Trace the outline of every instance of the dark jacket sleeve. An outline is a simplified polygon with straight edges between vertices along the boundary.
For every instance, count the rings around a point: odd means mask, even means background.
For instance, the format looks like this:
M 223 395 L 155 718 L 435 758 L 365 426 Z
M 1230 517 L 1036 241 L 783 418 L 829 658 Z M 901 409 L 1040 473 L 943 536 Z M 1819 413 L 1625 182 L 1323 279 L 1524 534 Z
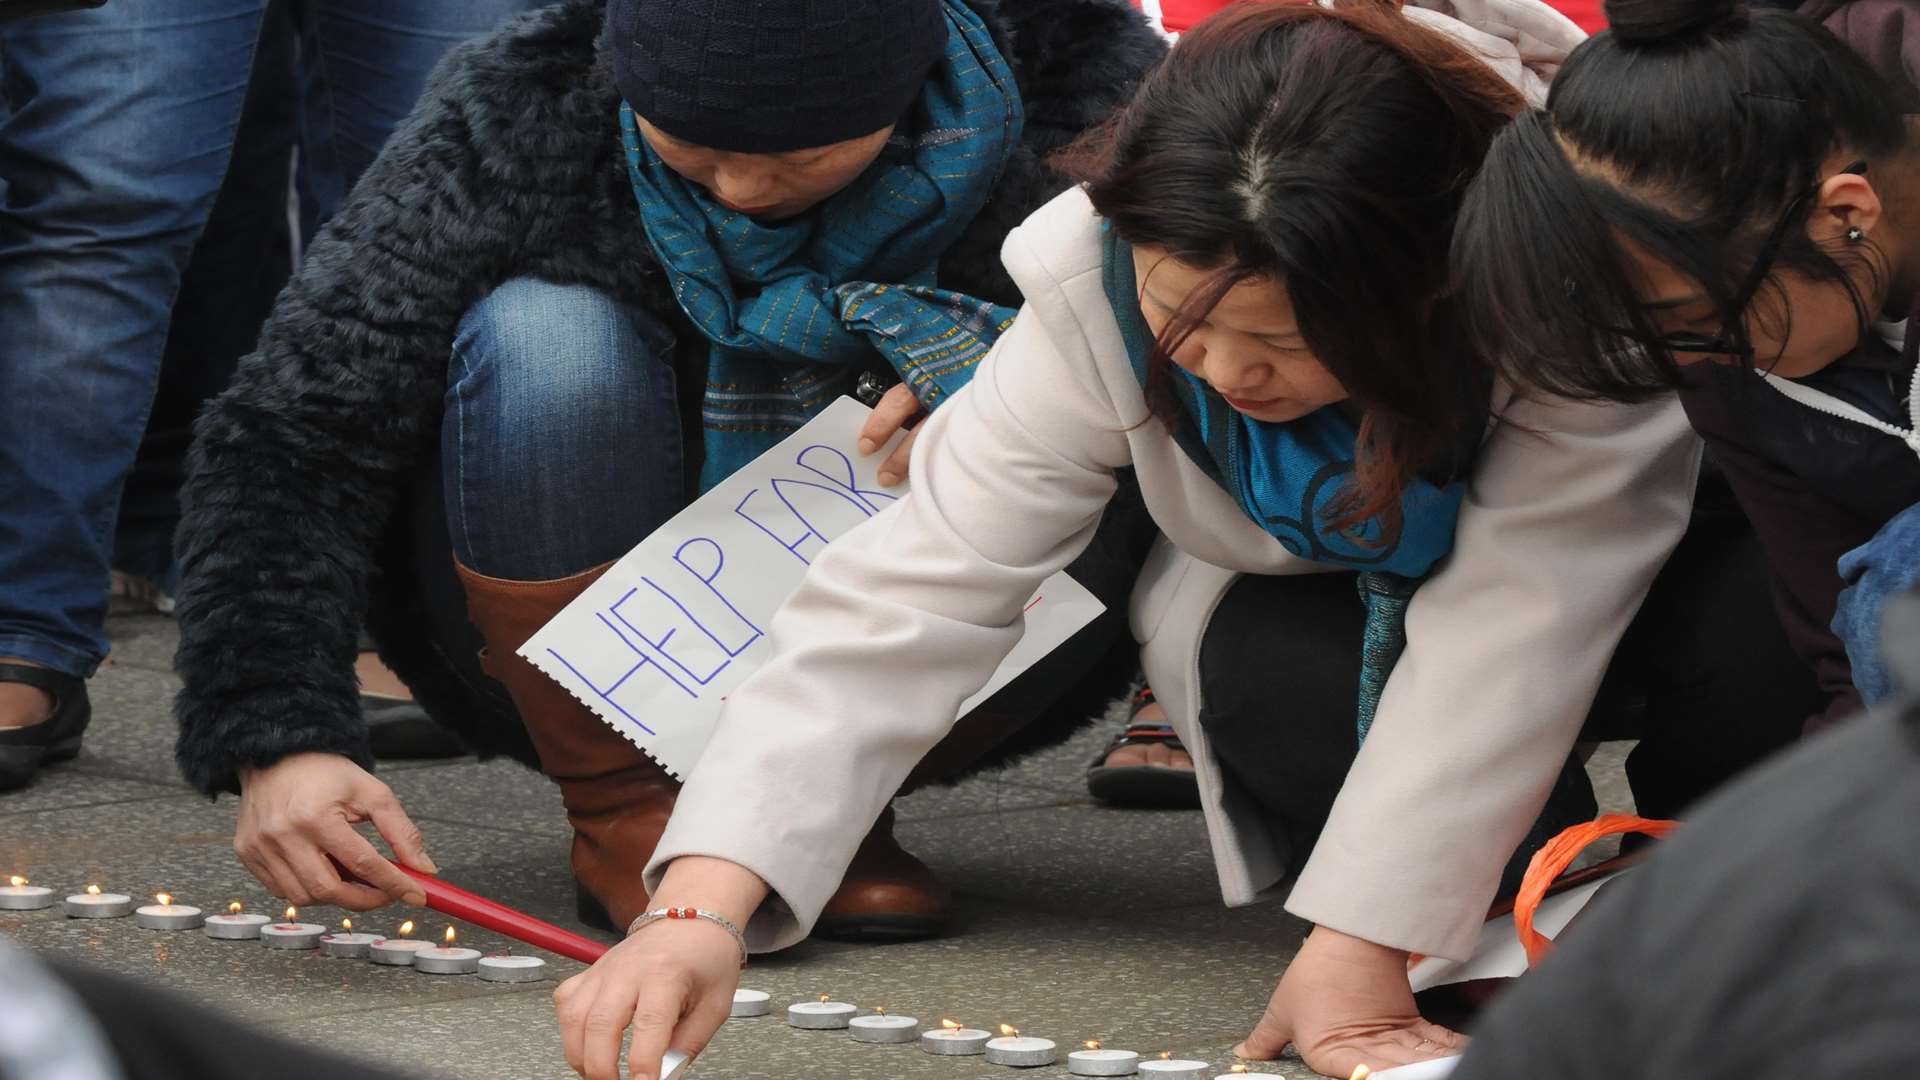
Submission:
M 1025 113 L 1022 140 L 1007 164 L 994 196 L 941 262 L 940 279 L 943 286 L 1009 306 L 1021 304 L 1020 294 L 1000 262 L 1000 247 L 1011 230 L 1070 184 L 1048 159 L 1087 131 L 1100 125 L 1131 98 L 1141 78 L 1165 55 L 1166 43 L 1126 0 L 1009 0 L 991 9 L 990 20 L 1018 75 Z
M 189 783 L 207 793 L 237 789 L 237 767 L 268 764 L 295 752 L 325 750 L 371 766 L 353 666 L 375 549 L 405 482 L 430 452 L 437 429 L 450 338 L 461 315 L 509 264 L 539 190 L 502 158 L 488 153 L 475 129 L 490 96 L 482 68 L 501 62 L 485 40 L 459 47 L 442 63 L 415 110 L 312 245 L 301 270 L 279 297 L 256 352 L 243 361 L 231 386 L 206 408 L 197 424 L 176 547 L 183 576 L 177 611 L 180 630 L 177 761 Z
M 1840 557 L 1859 543 L 1860 525 L 1855 516 L 1809 488 L 1799 477 L 1731 442 L 1708 435 L 1708 454 L 1723 472 L 1731 490 L 1753 526 L 1765 552 L 1771 573 L 1776 607 L 1791 647 L 1812 669 L 1828 703 L 1819 716 L 1809 719 L 1809 728 L 1821 727 L 1859 712 L 1861 705 L 1844 644 L 1830 628 L 1842 583 L 1837 567 Z

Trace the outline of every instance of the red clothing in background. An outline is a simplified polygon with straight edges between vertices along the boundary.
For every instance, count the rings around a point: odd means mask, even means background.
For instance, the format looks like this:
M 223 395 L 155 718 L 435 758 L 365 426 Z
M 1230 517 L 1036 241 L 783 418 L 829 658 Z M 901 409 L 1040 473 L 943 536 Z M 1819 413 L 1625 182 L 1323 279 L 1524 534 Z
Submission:
M 1160 23 L 1165 31 L 1172 34 L 1182 33 L 1212 13 L 1226 6 L 1230 0 L 1158 0 Z M 1589 33 L 1596 32 L 1606 26 L 1601 0 L 1549 0 L 1555 7 Z M 1135 0 L 1135 5 L 1152 12 L 1156 4 Z

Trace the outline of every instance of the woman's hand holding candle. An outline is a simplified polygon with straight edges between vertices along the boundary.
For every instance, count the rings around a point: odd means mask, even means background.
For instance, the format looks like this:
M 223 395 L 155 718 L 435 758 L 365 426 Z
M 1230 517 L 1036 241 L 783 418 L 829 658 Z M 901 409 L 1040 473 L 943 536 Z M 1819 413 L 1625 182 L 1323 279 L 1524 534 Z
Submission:
M 1464 1036 L 1421 1018 L 1407 978 L 1407 953 L 1319 926 L 1314 929 L 1283 977 L 1254 1033 L 1233 1052 L 1241 1058 L 1259 1061 L 1274 1060 L 1290 1044 L 1296 1046 L 1307 1065 L 1326 1076 L 1349 1076 L 1358 1065 L 1379 1069 L 1462 1053 L 1468 1041 Z
M 389 787 L 343 756 L 325 753 L 293 754 L 270 767 L 241 770 L 242 794 L 234 847 L 243 863 L 268 890 L 299 905 L 330 904 L 354 910 L 371 910 L 396 900 L 419 906 L 427 901 L 422 887 L 393 866 L 353 825 L 371 820 L 403 864 L 431 873 L 439 870 L 425 852 L 422 836 Z M 335 863 L 365 883 L 343 879 Z
M 633 1080 L 658 1080 L 661 1060 L 669 1048 L 696 1057 L 728 1018 L 740 972 L 740 947 L 726 930 L 704 919 L 667 919 L 645 925 L 584 972 L 562 983 L 554 995 L 566 1059 L 586 1080 L 618 1080 L 622 1035 L 632 1025 L 629 1068 Z M 743 928 L 768 894 L 768 887 L 753 871 L 717 858 L 690 856 L 673 861 L 652 904 L 656 907 L 696 907 L 719 914 Z

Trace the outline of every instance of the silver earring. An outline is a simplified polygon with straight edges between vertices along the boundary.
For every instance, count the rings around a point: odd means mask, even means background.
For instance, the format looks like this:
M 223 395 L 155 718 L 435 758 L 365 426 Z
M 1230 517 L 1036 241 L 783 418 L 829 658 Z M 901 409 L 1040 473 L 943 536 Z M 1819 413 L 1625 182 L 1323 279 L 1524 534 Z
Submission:
M 1845 237 L 1848 242 L 1857 244 L 1863 241 L 1865 237 L 1864 230 L 1857 226 L 1851 226 L 1845 232 Z

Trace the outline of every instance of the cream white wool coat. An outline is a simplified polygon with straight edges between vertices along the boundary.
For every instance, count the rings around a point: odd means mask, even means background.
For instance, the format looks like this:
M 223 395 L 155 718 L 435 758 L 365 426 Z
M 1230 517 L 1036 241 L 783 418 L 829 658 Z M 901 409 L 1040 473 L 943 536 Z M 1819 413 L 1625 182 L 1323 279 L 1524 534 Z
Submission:
M 1009 236 L 1002 255 L 1027 304 L 970 386 L 933 416 L 913 455 L 914 494 L 835 543 L 772 623 L 775 657 L 731 698 L 712 743 L 685 788 L 647 878 L 655 889 L 669 861 L 690 853 L 727 858 L 760 874 L 776 895 L 747 928 L 755 949 L 782 948 L 807 934 L 871 822 L 1019 636 L 1022 603 L 1084 547 L 1115 487 L 1114 470 L 1131 465 L 1164 538 L 1141 576 L 1130 611 L 1147 675 L 1193 757 L 1224 900 L 1241 905 L 1273 894 L 1292 869 L 1300 870 L 1286 905 L 1299 917 L 1386 945 L 1455 959 L 1469 956 L 1504 864 L 1539 812 L 1581 726 L 1615 645 L 1688 521 L 1700 450 L 1673 398 L 1631 408 L 1525 399 L 1496 387 L 1488 432 L 1459 519 L 1454 553 L 1412 600 L 1405 649 L 1321 839 L 1304 867 L 1288 867 L 1261 818 L 1225 778 L 1197 720 L 1199 643 L 1216 605 L 1237 574 L 1303 574 L 1335 569 L 1300 560 L 1255 525 L 1149 415 L 1101 283 L 1100 223 L 1081 190 L 1060 195 Z M 1536 101 L 1580 31 L 1537 0 L 1450 0 L 1407 11 L 1468 45 Z M 1273 701 L 1273 724 L 1288 724 L 1287 701 Z

